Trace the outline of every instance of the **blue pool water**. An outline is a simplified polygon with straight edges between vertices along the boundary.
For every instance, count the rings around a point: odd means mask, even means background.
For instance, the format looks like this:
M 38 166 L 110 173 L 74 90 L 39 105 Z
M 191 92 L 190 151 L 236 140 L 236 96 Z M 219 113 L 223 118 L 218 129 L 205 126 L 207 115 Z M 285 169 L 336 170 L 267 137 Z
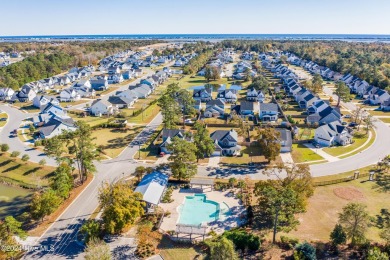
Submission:
M 184 204 L 179 207 L 180 216 L 179 221 L 180 224 L 193 225 L 199 225 L 205 222 L 207 223 L 215 221 L 219 218 L 220 204 L 214 201 L 207 200 L 206 195 L 202 194 L 197 194 L 193 196 L 187 196 L 185 200 Z

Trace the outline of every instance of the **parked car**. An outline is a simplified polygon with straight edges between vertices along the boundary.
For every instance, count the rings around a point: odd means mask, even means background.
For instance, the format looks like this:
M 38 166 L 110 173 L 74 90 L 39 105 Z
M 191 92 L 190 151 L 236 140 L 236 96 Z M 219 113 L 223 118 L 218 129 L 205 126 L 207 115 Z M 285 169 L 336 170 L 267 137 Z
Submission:
M 349 127 L 356 127 L 358 124 L 354 122 L 351 122 L 349 125 Z
M 348 114 L 343 117 L 347 118 L 351 118 L 351 116 L 352 115 Z
M 342 122 L 342 126 L 343 124 L 344 126 L 348 124 L 347 122 Z

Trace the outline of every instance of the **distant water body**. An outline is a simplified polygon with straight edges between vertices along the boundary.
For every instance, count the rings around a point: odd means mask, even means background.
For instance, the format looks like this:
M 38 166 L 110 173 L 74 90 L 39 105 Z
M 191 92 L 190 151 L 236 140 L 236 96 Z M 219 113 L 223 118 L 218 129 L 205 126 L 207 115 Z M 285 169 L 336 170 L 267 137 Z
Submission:
M 390 43 L 390 35 L 380 35 L 346 34 L 137 34 L 126 34 L 122 35 L 50 35 L 28 36 L 0 36 L 0 42 L 14 42 L 37 41 L 80 41 L 103 40 L 154 40 L 177 41 L 187 42 L 190 41 L 210 41 L 214 42 L 224 40 L 234 39 L 243 40 L 335 40 L 359 42 L 385 42 Z

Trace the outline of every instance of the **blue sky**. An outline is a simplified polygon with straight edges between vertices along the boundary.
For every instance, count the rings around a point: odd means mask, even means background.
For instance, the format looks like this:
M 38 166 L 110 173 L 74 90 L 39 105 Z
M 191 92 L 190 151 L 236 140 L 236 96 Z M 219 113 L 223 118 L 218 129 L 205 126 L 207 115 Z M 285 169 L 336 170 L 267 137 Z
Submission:
M 0 36 L 27 35 L 101 34 L 181 34 L 214 33 L 295 34 L 390 34 L 390 1 L 385 0 L 238 0 L 70 0 L 1 0 L 0 31 Z

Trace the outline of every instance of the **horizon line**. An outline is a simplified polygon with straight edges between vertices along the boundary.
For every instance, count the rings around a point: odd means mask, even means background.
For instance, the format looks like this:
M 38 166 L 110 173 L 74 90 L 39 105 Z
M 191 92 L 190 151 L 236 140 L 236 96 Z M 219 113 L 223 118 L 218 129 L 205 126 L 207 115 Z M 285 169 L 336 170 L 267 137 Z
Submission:
M 181 36 L 200 36 L 204 35 L 209 36 L 222 36 L 231 35 L 244 36 L 246 35 L 251 36 L 259 35 L 282 36 L 287 36 L 285 35 L 298 36 L 302 35 L 307 36 L 389 36 L 390 38 L 390 34 L 382 34 L 374 33 L 370 34 L 350 33 L 334 33 L 336 34 L 328 33 L 161 33 L 147 33 L 141 34 L 125 33 L 123 34 L 48 34 L 26 35 L 0 35 L 0 38 L 25 37 L 56 37 L 73 36 L 77 37 L 84 36 L 170 36 L 174 35 Z

